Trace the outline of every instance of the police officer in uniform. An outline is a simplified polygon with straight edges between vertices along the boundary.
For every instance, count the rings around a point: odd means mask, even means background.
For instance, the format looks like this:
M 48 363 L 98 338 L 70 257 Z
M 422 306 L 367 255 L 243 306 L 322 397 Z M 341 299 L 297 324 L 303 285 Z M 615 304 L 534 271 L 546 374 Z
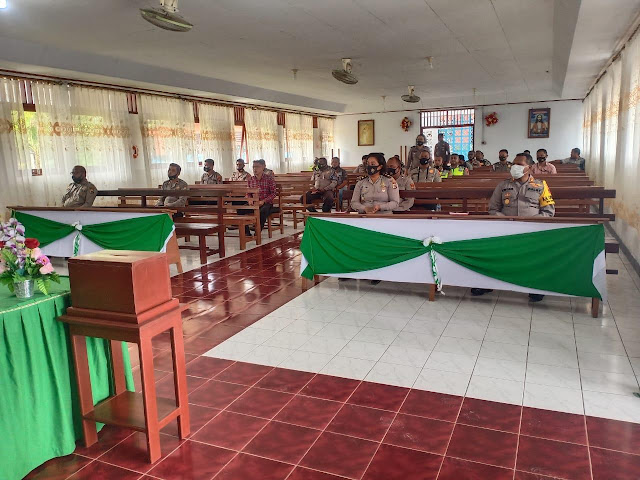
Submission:
M 97 189 L 94 184 L 93 184 L 86 179 L 86 169 L 82 166 L 78 165 L 73 168 L 71 173 L 73 182 L 68 187 L 66 192 L 62 198 L 62 207 L 91 207 L 97 194 Z
M 513 164 L 507 161 L 508 155 L 508 149 L 501 149 L 499 152 L 499 162 L 493 164 L 492 170 L 496 172 L 510 172 L 511 167 Z
M 361 213 L 367 213 L 371 214 L 378 213 L 391 214 L 393 210 L 398 207 L 400 201 L 398 185 L 394 179 L 388 176 L 386 169 L 386 161 L 382 153 L 372 153 L 368 156 L 367 163 L 367 177 L 361 178 L 356 184 L 354 190 L 351 204 L 351 208 Z
M 460 176 L 469 175 L 469 170 L 464 165 L 460 165 L 459 158 L 457 154 L 451 154 L 450 166 L 451 168 L 449 172 L 449 177 L 454 176 Z
M 405 175 L 408 175 L 411 170 L 418 167 L 420 163 L 421 154 L 425 151 L 431 153 L 428 146 L 426 144 L 426 137 L 420 133 L 416 138 L 416 145 L 412 146 L 409 151 L 407 157 L 407 163 L 406 168 Z
M 474 155 L 474 159 L 472 162 L 473 167 L 475 168 L 483 166 L 491 166 L 491 162 L 484 158 L 484 154 L 481 150 L 477 150 Z
M 359 175 L 366 175 L 367 171 L 367 161 L 368 155 L 363 155 L 361 160 L 361 164 L 356 167 L 353 171 L 352 173 Z
M 244 159 L 240 158 L 236 160 L 236 171 L 232 175 L 230 179 L 232 181 L 246 181 L 250 175 L 245 169 L 245 163 Z
M 322 211 L 326 213 L 331 211 L 333 204 L 334 190 L 337 185 L 337 179 L 333 170 L 328 166 L 327 159 L 323 157 L 318 159 L 317 168 L 312 174 L 311 181 L 314 185 L 313 189 L 305 193 L 305 203 L 310 204 L 317 199 L 322 199 L 323 203 L 322 207 Z M 312 212 L 318 211 L 311 205 L 307 207 L 307 211 Z
M 439 156 L 443 158 L 445 164 L 449 163 L 451 154 L 450 149 L 450 145 L 444 139 L 444 134 L 440 133 L 438 135 L 438 141 L 434 148 L 434 156 Z
M 420 159 L 420 165 L 410 171 L 410 176 L 414 183 L 441 182 L 440 172 L 438 170 L 435 166 L 430 165 L 430 160 L 426 154 L 428 152 L 423 152 L 423 155 Z
M 387 172 L 396 182 L 400 191 L 407 190 L 415 190 L 415 185 L 411 177 L 404 175 L 403 170 L 403 166 L 398 156 L 391 157 L 387 164 Z M 409 211 L 413 206 L 416 199 L 412 197 L 410 198 L 401 198 L 398 207 L 394 208 L 393 212 Z
M 176 196 L 177 191 L 188 189 L 188 184 L 183 180 L 179 178 L 181 167 L 175 163 L 170 163 L 168 170 L 168 180 L 162 183 L 162 190 L 169 192 L 176 192 L 162 196 L 158 199 L 157 206 L 174 207 L 182 207 L 186 206 L 187 196 Z M 181 214 L 177 214 L 176 216 L 181 216 Z
M 544 217 L 553 217 L 555 212 L 555 204 L 548 186 L 544 180 L 536 180 L 530 173 L 530 167 L 527 162 L 526 154 L 520 152 L 514 160 L 510 172 L 512 177 L 499 183 L 495 189 L 489 201 L 489 214 L 501 216 Z M 470 293 L 475 297 L 491 291 L 490 289 L 472 288 Z M 529 294 L 530 301 L 538 302 L 545 296 L 538 294 Z
M 214 165 L 214 159 L 206 159 L 205 161 L 204 172 L 201 178 L 201 184 L 221 184 L 223 181 L 222 176 L 213 169 Z

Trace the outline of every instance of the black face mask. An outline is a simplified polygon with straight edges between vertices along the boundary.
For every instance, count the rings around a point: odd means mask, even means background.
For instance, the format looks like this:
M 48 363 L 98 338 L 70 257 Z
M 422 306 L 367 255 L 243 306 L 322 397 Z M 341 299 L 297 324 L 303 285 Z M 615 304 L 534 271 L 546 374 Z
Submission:
M 77 184 L 81 183 L 82 179 L 81 177 L 77 177 L 72 175 L 72 177 L 71 177 L 73 182 Z
M 397 171 L 397 169 L 393 167 L 387 167 L 387 172 L 391 175 L 395 175 L 395 174 Z
M 319 164 L 318 166 L 320 170 L 324 170 L 329 166 L 326 164 Z
M 537 157 L 537 161 L 540 162 L 542 162 L 546 160 L 546 157 Z
M 421 146 L 425 143 L 422 141 L 418 141 L 416 142 L 418 146 Z
M 507 157 L 501 156 L 499 158 L 500 161 L 506 161 Z
M 212 169 L 212 167 L 206 166 L 204 168 L 205 173 L 206 172 L 210 172 Z
M 427 165 L 429 163 L 430 159 L 426 158 L 420 158 L 420 164 L 423 165 Z
M 169 180 L 173 180 L 177 178 L 179 176 L 175 175 L 168 175 Z
M 369 176 L 371 176 L 375 175 L 378 171 L 379 166 L 368 165 L 366 168 L 367 168 L 367 172 Z

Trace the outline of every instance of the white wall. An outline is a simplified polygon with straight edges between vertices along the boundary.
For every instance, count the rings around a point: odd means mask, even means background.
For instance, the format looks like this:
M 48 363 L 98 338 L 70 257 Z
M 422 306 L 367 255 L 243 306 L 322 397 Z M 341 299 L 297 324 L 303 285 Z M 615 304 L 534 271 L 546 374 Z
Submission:
M 497 161 L 499 148 L 508 148 L 511 160 L 515 154 L 528 148 L 534 157 L 537 148 L 546 148 L 551 159 L 555 159 L 568 157 L 571 149 L 576 147 L 582 148 L 583 105 L 581 101 L 558 101 L 556 102 L 491 106 L 476 109 L 475 148 L 483 151 L 486 157 L 493 162 Z M 387 156 L 399 154 L 401 145 L 409 147 L 415 144 L 415 137 L 419 134 L 420 126 L 419 111 L 403 111 L 402 112 L 349 115 L 341 115 L 337 117 L 335 125 L 335 147 L 339 149 L 343 165 L 357 165 L 363 155 L 372 152 L 382 152 Z M 550 135 L 548 139 L 527 139 L 527 118 L 529 108 L 551 108 Z M 364 147 L 357 146 L 357 120 L 375 119 L 375 145 Z M 490 127 L 484 127 L 484 115 L 496 111 L 499 123 Z M 404 132 L 400 126 L 401 119 L 406 116 L 414 123 L 408 132 Z M 482 144 L 483 135 L 487 144 Z

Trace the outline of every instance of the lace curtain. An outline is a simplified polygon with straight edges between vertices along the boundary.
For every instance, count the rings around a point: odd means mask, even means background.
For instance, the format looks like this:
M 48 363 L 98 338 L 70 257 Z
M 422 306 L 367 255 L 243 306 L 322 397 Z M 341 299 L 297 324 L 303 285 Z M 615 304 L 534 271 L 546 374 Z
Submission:
M 139 108 L 140 125 L 143 144 L 142 152 L 146 168 L 147 183 L 151 186 L 156 186 L 167 180 L 167 171 L 170 163 L 176 163 L 182 167 L 180 178 L 193 185 L 201 177 L 202 167 L 197 164 L 193 106 L 191 102 L 165 97 L 145 95 L 140 95 Z
M 616 188 L 616 198 L 606 204 L 616 216 L 616 221 L 610 224 L 630 250 L 636 261 L 640 261 L 640 180 L 640 37 L 636 37 L 623 51 L 619 59 L 615 62 L 586 99 L 584 113 L 584 154 L 587 172 L 592 179 L 608 188 Z
M 234 109 L 229 107 L 199 104 L 200 133 L 201 151 L 204 159 L 211 158 L 214 160 L 215 170 L 225 178 L 229 178 L 235 169 L 235 159 L 234 155 L 235 145 L 234 120 Z
M 318 118 L 318 126 L 319 134 L 321 145 L 321 155 L 329 160 L 332 155 L 332 149 L 334 149 L 334 129 L 335 119 L 325 118 Z M 334 152 L 334 156 L 337 156 L 337 152 L 338 151 Z
M 313 165 L 313 120 L 311 116 L 305 115 L 287 113 L 285 117 L 285 123 L 287 143 L 287 170 L 290 172 L 297 172 L 308 169 Z
M 266 163 L 267 167 L 277 172 L 281 171 L 280 162 L 281 156 L 277 120 L 277 113 L 272 111 L 245 109 L 245 125 L 247 141 L 248 159 L 249 162 L 259 159 L 264 159 Z M 249 172 L 251 167 L 249 164 Z

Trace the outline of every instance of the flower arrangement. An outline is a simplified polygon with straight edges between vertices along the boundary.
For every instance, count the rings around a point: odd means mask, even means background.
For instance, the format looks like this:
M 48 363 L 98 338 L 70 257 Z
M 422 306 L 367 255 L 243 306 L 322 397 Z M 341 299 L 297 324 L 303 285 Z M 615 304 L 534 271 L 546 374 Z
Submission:
M 408 131 L 412 124 L 411 120 L 407 117 L 404 117 L 401 122 L 401 128 L 406 132 Z
M 0 283 L 5 285 L 14 293 L 15 284 L 20 282 L 35 281 L 40 291 L 47 296 L 50 281 L 60 283 L 59 275 L 54 270 L 48 257 L 41 252 L 38 239 L 32 238 L 25 238 L 25 227 L 12 217 L 8 222 L 0 224 Z
M 498 119 L 497 114 L 496 112 L 492 112 L 485 116 L 484 121 L 485 119 L 486 126 L 490 126 L 494 125 L 498 123 Z

